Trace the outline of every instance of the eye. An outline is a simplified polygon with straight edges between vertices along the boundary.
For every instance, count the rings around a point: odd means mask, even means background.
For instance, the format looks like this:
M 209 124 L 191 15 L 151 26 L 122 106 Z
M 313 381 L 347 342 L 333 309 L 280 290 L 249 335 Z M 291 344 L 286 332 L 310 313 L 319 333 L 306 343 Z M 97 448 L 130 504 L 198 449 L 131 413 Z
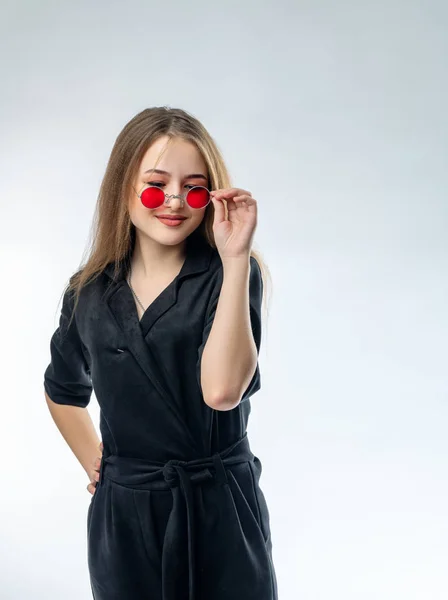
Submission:
M 154 182 L 150 181 L 152 182 L 145 182 L 149 185 L 159 187 L 163 187 L 165 184 L 162 182 Z

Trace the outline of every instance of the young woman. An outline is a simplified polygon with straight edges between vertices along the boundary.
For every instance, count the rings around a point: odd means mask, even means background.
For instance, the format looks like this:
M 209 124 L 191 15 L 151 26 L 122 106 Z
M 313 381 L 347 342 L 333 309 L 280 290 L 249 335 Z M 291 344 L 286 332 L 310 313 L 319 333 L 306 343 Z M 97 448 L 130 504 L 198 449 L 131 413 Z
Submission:
M 277 594 L 268 508 L 260 484 L 261 462 L 251 451 L 246 430 L 250 409 L 250 397 L 260 389 L 259 357 L 264 264 L 251 249 L 257 218 L 257 203 L 248 190 L 231 187 L 228 173 L 216 143 L 198 120 L 183 110 L 157 107 L 141 111 L 125 126 L 115 142 L 99 194 L 92 249 L 84 267 L 72 276 L 65 290 L 59 324 L 50 341 L 51 361 L 44 374 L 45 395 L 54 421 L 91 480 L 87 487 L 92 494 L 87 516 L 88 564 L 93 598 L 99 600 L 276 600 Z M 94 389 L 100 408 L 101 443 L 86 408 Z

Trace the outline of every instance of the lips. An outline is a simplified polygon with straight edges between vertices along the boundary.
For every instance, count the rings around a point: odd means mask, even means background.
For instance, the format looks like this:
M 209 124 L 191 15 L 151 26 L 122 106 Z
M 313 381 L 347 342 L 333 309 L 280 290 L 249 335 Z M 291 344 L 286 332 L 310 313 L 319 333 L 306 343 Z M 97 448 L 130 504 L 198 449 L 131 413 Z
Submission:
M 165 227 L 172 228 L 179 228 L 186 219 L 185 217 L 171 215 L 165 216 L 161 215 L 157 217 L 160 223 L 162 223 Z

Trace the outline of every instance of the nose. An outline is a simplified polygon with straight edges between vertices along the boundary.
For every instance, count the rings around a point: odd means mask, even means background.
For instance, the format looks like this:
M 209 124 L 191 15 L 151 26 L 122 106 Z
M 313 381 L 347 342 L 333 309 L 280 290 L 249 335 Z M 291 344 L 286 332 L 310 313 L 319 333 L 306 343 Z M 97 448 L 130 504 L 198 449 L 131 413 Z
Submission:
M 170 197 L 168 201 L 169 205 L 173 211 L 177 211 L 179 209 L 183 207 L 183 203 L 182 199 L 176 196 L 177 197 Z
M 171 197 L 165 199 L 167 205 L 171 208 L 173 212 L 176 212 L 184 206 L 185 202 L 185 198 L 184 189 L 183 190 L 181 182 L 176 183 L 171 181 L 171 185 L 166 185 L 165 193 Z

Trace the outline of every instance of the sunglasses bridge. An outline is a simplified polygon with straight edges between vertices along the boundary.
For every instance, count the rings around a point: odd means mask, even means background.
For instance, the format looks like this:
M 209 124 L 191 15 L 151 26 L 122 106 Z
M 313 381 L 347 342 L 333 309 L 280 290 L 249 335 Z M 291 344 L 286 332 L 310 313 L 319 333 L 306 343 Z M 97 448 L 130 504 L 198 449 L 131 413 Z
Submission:
M 164 205 L 169 205 L 171 199 L 175 198 L 179 198 L 181 201 L 181 208 L 183 207 L 186 200 L 186 197 L 188 192 L 179 195 L 175 194 L 170 194 L 170 195 L 165 193 Z

